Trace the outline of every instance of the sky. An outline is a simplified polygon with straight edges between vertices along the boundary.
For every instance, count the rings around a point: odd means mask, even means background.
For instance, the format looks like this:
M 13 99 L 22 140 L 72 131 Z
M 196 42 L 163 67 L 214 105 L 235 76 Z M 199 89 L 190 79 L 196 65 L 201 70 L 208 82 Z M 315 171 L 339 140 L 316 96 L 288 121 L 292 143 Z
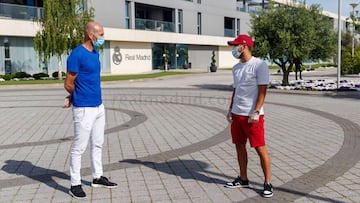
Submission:
M 323 9 L 324 10 L 329 11 L 333 13 L 338 14 L 338 2 L 339 0 L 305 0 L 306 4 L 308 5 L 315 4 L 319 4 Z M 344 16 L 349 16 L 353 9 L 350 5 L 352 3 L 359 3 L 360 0 L 340 0 L 341 2 L 341 7 L 342 7 L 341 11 L 341 15 Z M 360 4 L 355 8 L 355 11 L 358 10 L 360 11 Z

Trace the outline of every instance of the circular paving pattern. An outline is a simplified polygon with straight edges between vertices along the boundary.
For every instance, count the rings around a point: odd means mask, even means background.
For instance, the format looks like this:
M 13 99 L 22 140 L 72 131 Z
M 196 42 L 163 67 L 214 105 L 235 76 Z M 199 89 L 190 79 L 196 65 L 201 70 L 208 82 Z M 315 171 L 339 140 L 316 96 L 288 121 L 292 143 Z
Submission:
M 210 130 L 199 133 L 198 137 L 193 138 L 192 134 L 201 129 L 183 130 L 188 126 L 198 121 L 211 125 L 209 118 L 216 120 L 224 119 L 225 112 L 220 105 L 198 104 L 199 96 L 190 96 L 195 102 L 188 102 L 189 96 L 176 95 L 147 95 L 129 94 L 127 98 L 113 97 L 109 94 L 105 100 L 107 112 L 113 112 L 115 116 L 119 113 L 129 116 L 130 120 L 122 119 L 123 123 L 118 126 L 114 120 L 111 127 L 105 131 L 107 137 L 126 137 L 120 131 L 132 133 L 133 139 L 144 139 L 142 129 L 151 126 L 158 128 L 170 128 L 166 130 L 176 132 L 169 137 L 182 136 L 180 140 L 173 139 L 183 144 L 173 145 L 167 150 L 154 140 L 159 152 L 155 153 L 144 152 L 144 156 L 130 157 L 129 161 L 120 160 L 103 165 L 106 172 L 135 167 L 139 166 L 143 162 L 155 163 L 164 162 L 218 145 L 230 139 L 228 126 L 222 122 L 215 122 Z M 302 116 L 308 115 L 313 118 L 324 121 L 324 129 L 318 129 L 319 132 L 329 132 L 329 136 L 334 136 L 334 142 L 326 143 L 332 148 L 334 153 L 323 156 L 313 160 L 315 164 L 304 168 L 299 176 L 283 180 L 283 184 L 276 187 L 276 195 L 268 202 L 290 202 L 304 196 L 340 176 L 351 168 L 360 160 L 360 156 L 350 156 L 360 153 L 359 138 L 357 134 L 360 130 L 360 126 L 351 121 L 329 113 L 308 108 L 272 102 L 266 102 L 267 109 L 274 108 L 274 112 L 270 110 L 268 114 L 275 113 L 280 109 L 286 109 Z M 53 177 L 69 180 L 68 171 L 50 170 L 36 175 L 24 175 L 20 177 L 4 179 L 0 179 L 0 188 L 6 188 L 41 182 L 45 183 L 53 181 Z M 308 133 L 316 133 L 316 123 L 302 121 L 307 129 L 303 129 L 306 135 L 304 140 L 300 139 L 304 146 L 297 144 L 298 156 L 307 156 L 312 153 L 322 153 L 317 151 L 316 144 L 320 140 L 310 139 L 315 136 Z M 1 150 L 29 147 L 38 147 L 42 145 L 49 145 L 60 144 L 71 141 L 71 137 L 67 136 L 59 138 L 37 141 L 18 142 L 0 145 Z M 6 160 L 7 165 L 2 166 L 3 171 L 16 173 L 16 166 L 29 164 L 27 160 L 21 161 L 12 166 L 8 164 L 10 160 Z M 269 115 L 267 123 L 271 124 L 270 128 L 277 125 L 276 119 L 287 119 L 289 115 L 280 115 L 275 116 Z M 9 111 L 19 108 L 27 108 L 36 109 L 40 106 L 5 106 L 0 107 Z M 285 133 L 274 134 L 279 131 L 270 129 L 268 135 L 274 137 L 284 135 L 283 139 L 289 139 Z M 263 198 L 258 196 L 246 199 L 246 201 L 263 202 Z M 90 175 L 91 171 L 89 167 L 83 167 L 82 176 Z M 190 115 L 194 116 L 193 120 L 186 121 L 182 120 Z M 342 129 L 343 137 L 338 138 L 339 130 L 335 129 Z M 107 144 L 111 145 L 113 140 L 109 139 Z M 47 108 L 51 109 L 55 107 L 48 104 Z M 269 147 L 274 142 L 270 138 Z M 155 96 L 159 97 L 155 100 L 151 99 Z M 121 104 L 123 108 L 115 108 Z M 163 89 L 156 89 L 158 93 Z M 207 99 L 203 95 L 201 99 Z M 138 135 L 134 132 L 138 129 Z M 158 133 L 163 134 L 159 129 Z M 69 117 L 69 112 L 65 115 Z M 335 128 L 329 130 L 331 126 Z M 337 143 L 342 140 L 342 144 Z M 306 148 L 310 148 L 308 152 Z

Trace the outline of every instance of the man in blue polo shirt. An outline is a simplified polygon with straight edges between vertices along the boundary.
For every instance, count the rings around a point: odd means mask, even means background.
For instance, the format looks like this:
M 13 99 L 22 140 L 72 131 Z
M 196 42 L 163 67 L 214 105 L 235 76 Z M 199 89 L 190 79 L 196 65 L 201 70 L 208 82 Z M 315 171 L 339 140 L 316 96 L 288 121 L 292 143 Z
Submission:
M 86 26 L 84 42 L 73 50 L 67 61 L 67 69 L 66 78 L 64 83 L 64 87 L 70 95 L 65 100 L 65 107 L 73 106 L 74 137 L 70 155 L 70 166 L 71 186 L 69 194 L 78 199 L 86 198 L 86 194 L 83 190 L 81 184 L 81 177 L 80 173 L 81 165 L 81 157 L 90 142 L 90 147 L 91 167 L 93 179 L 91 187 L 98 187 L 115 188 L 117 184 L 109 181 L 103 174 L 102 161 L 102 148 L 104 140 L 105 116 L 105 110 L 102 101 L 100 81 L 100 66 L 99 53 L 96 48 L 102 46 L 104 42 L 104 30 L 102 25 L 96 22 L 89 22 Z

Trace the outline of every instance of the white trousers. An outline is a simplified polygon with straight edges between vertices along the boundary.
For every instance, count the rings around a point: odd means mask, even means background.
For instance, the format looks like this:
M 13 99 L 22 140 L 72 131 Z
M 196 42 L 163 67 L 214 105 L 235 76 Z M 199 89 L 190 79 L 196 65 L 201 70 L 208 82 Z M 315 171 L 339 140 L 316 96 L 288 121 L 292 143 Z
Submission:
M 90 143 L 90 152 L 91 166 L 92 174 L 93 178 L 98 178 L 103 175 L 102 160 L 102 148 L 104 140 L 105 118 L 105 112 L 104 105 L 102 104 L 97 107 L 73 107 L 74 137 L 70 155 L 70 167 L 71 185 L 73 186 L 81 184 L 81 176 L 80 172 L 81 166 L 81 158 L 83 154 L 87 147 L 88 143 Z

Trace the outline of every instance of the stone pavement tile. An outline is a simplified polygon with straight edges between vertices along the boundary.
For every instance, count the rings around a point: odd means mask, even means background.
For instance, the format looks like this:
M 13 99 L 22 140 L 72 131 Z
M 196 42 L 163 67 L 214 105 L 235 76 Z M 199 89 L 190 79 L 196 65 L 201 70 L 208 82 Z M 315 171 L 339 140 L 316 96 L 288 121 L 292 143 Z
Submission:
M 329 191 L 324 193 L 316 191 L 314 191 L 307 195 L 306 198 L 315 202 L 337 202 L 342 203 L 347 202 L 351 202 L 351 201 L 342 195 L 334 191 Z
M 0 191 L 0 195 L 1 197 L 10 196 L 8 197 L 12 196 L 12 197 L 16 195 L 19 191 L 21 187 L 11 187 L 7 188 L 1 188 Z
M 302 197 L 297 199 L 292 203 L 308 203 L 315 202 L 310 199 L 306 197 Z
M 355 196 L 350 196 L 348 197 L 351 201 L 356 202 L 360 202 L 360 195 L 359 194 Z
M 89 194 L 91 194 L 92 200 L 97 200 L 106 199 L 110 198 L 113 191 L 112 190 L 114 189 L 102 188 L 91 188 L 93 187 L 89 188 Z
M 122 198 L 127 199 L 131 199 L 131 195 L 130 191 L 128 187 L 118 186 L 120 187 L 112 189 L 111 193 L 111 197 L 112 199 L 117 198 L 121 199 Z
M 125 169 L 125 173 L 127 178 L 130 184 L 131 183 L 136 182 L 140 182 L 142 185 L 144 181 L 143 173 L 141 171 L 139 167 L 131 167 L 133 168 L 129 168 Z
M 25 201 L 30 202 L 33 198 L 34 194 L 25 193 L 23 194 L 19 194 L 14 197 L 13 201 L 16 202 L 22 202 L 20 201 L 27 202 Z
M 70 200 L 73 198 L 68 194 L 68 190 L 64 191 L 55 190 L 54 194 L 53 195 L 53 199 L 59 202 L 61 201 L 59 200 Z M 83 186 L 83 188 L 88 197 L 92 196 L 90 194 L 90 190 L 87 188 Z
M 111 177 L 111 181 L 113 181 L 117 183 L 118 185 L 119 186 L 111 190 L 114 191 L 121 193 L 125 193 L 129 194 L 130 191 L 129 184 L 128 180 L 120 178 L 117 178 L 117 177 L 114 173 L 113 171 L 113 175 Z M 117 193 L 112 194 L 116 196 Z
M 353 184 L 354 183 L 350 180 L 343 177 L 338 177 L 336 180 L 336 181 L 338 184 L 346 186 L 347 185 Z
M 338 191 L 341 195 L 344 191 L 350 190 L 343 185 L 338 184 L 338 183 L 334 181 L 332 182 L 331 182 L 327 184 L 326 183 L 326 187 L 327 187 L 334 191 Z
M 255 197 L 255 193 L 254 193 L 252 188 L 247 188 L 235 189 L 225 188 L 225 190 L 223 190 L 225 194 L 230 200 L 232 202 L 240 202 L 247 199 L 248 197 L 252 197 L 245 194 L 248 194 L 246 193 L 254 194 Z
M 109 200 L 129 200 L 124 202 L 134 202 L 143 199 L 152 201 L 152 191 L 175 194 L 178 190 L 189 196 L 184 199 L 170 199 L 174 201 L 197 202 L 216 202 L 218 193 L 228 198 L 228 202 L 236 202 L 258 196 L 257 189 L 261 189 L 262 175 L 258 157 L 252 148 L 250 154 L 249 175 L 252 179 L 253 189 L 229 189 L 213 182 L 217 179 L 225 181 L 236 176 L 238 169 L 234 147 L 230 139 L 213 147 L 161 163 L 153 163 L 149 165 L 111 171 L 111 180 L 119 180 L 119 187 L 111 190 L 111 194 L 104 192 L 104 199 Z M 223 129 L 227 124 L 224 120 L 224 115 L 193 107 L 188 108 L 184 105 L 173 105 L 150 103 L 137 104 L 128 102 L 117 102 L 118 105 L 128 109 L 137 109 L 141 112 L 145 112 L 149 119 L 144 123 L 134 128 L 107 135 L 105 145 L 104 164 L 111 163 L 125 159 L 134 158 L 181 147 L 207 139 Z M 279 160 L 275 165 L 273 173 L 279 176 L 283 172 L 291 178 L 297 177 L 299 172 L 307 172 L 323 163 L 338 151 L 342 144 L 342 131 L 335 123 L 325 121 L 324 126 L 319 122 L 312 122 L 325 120 L 313 114 L 271 104 L 267 104 L 268 112 L 274 116 L 267 121 L 277 121 L 269 123 L 269 150 L 274 161 Z M 10 149 L 5 152 L 13 150 L 11 156 L 0 156 L 0 161 L 9 159 L 9 157 L 16 158 L 15 160 L 31 160 L 34 166 L 49 167 L 61 172 L 68 171 L 68 164 L 66 159 L 61 161 L 61 152 L 65 152 L 67 157 L 69 149 L 63 146 L 70 144 L 64 142 L 58 150 L 59 154 L 55 155 L 54 149 L 39 147 L 29 148 L 41 153 L 41 149 L 49 155 L 38 155 L 27 158 L 26 150 Z M 328 103 L 320 102 L 312 98 L 310 102 L 304 101 L 304 106 L 312 101 L 315 109 L 324 109 Z M 348 185 L 354 184 L 358 182 L 355 171 L 348 174 L 343 180 L 348 180 Z M 165 129 L 159 128 L 169 115 L 175 115 L 179 122 L 175 119 L 169 121 Z M 68 132 L 55 132 L 48 128 L 46 133 L 53 134 L 57 137 Z M 115 125 L 117 114 L 113 113 L 109 118 L 111 125 Z M 85 167 L 89 167 L 88 150 L 83 158 Z M 169 93 L 174 90 L 158 91 L 151 90 L 149 94 Z M 70 196 L 63 192 L 63 201 L 73 201 Z M 54 195 L 54 186 L 49 186 L 52 195 L 61 196 L 58 189 Z M 146 192 L 136 200 L 138 188 Z M 69 181 L 55 180 L 63 186 L 67 186 Z M 314 120 L 297 121 L 302 117 L 314 118 Z M 87 192 L 92 189 L 88 186 L 83 187 Z M 313 131 L 302 126 L 313 126 Z M 354 114 L 350 114 L 355 121 L 358 117 Z M 90 176 L 84 176 L 84 180 L 91 180 Z M 193 92 L 188 93 L 184 91 L 180 94 L 197 94 Z M 211 96 L 215 94 L 209 91 L 206 96 Z M 227 104 L 217 106 L 226 109 Z M 135 172 L 126 174 L 134 168 Z M 135 181 L 135 188 L 130 181 Z M 90 193 L 90 200 L 95 195 Z M 276 98 L 284 97 L 276 94 Z M 118 119 L 119 123 L 123 123 L 122 119 Z M 287 100 L 293 99 L 287 95 Z M 9 177 L 12 174 L 3 174 Z M 326 192 L 317 194 L 326 195 Z M 160 198 L 169 198 L 170 195 Z M 53 162 L 49 161 L 53 156 Z M 319 149 L 318 145 L 324 146 Z M 57 165 L 58 160 L 62 163 Z M 324 141 L 323 136 L 327 136 Z M 39 189 L 35 195 L 39 194 Z M 358 195 L 357 191 L 353 194 Z
M 170 189 L 166 188 L 166 190 L 171 200 L 178 200 L 185 199 L 189 199 L 189 196 L 188 195 L 183 188 L 174 188 Z
M 153 202 L 155 203 L 168 203 L 172 201 L 169 199 L 167 200 L 159 200 Z
M 30 201 L 33 202 L 52 202 L 52 197 L 43 197 L 41 198 L 35 197 Z
M 194 202 L 212 202 L 210 198 L 206 192 L 207 189 L 201 186 L 200 181 L 193 181 L 190 180 L 186 181 L 182 181 L 181 183 L 188 196 L 189 200 L 191 200 Z
M 141 195 L 136 195 L 132 196 L 131 201 L 131 203 L 140 203 L 147 202 L 151 202 L 150 196 L 143 196 L 140 194 Z
M 148 194 L 147 188 L 144 181 L 130 181 L 129 184 L 130 191 L 132 195 L 137 194 L 149 195 Z
M 355 190 L 360 191 L 360 185 L 358 184 L 349 184 L 351 185 L 346 185 L 346 187 L 352 190 Z
M 1 194 L 1 197 L 0 202 L 3 203 L 13 202 L 15 197 L 16 196 L 12 195 Z
M 128 203 L 132 203 L 131 198 L 130 196 L 115 196 L 117 197 L 112 197 L 111 200 L 111 202 Z
M 91 203 L 99 203 L 110 202 L 113 200 L 109 198 L 104 198 L 102 199 L 91 199 Z
M 158 201 L 162 201 L 166 200 L 170 201 L 170 198 L 167 191 L 163 188 L 159 189 L 149 189 L 150 197 L 151 195 L 151 200 L 156 202 Z
M 230 200 L 226 195 L 222 193 L 219 187 L 223 187 L 223 185 L 208 184 L 201 184 L 203 187 L 207 195 L 212 201 L 213 202 L 230 202 Z
M 334 191 L 326 187 L 322 187 L 318 189 L 314 192 L 313 192 L 309 194 L 314 194 L 321 197 L 334 198 L 338 198 L 343 196 L 336 191 Z

